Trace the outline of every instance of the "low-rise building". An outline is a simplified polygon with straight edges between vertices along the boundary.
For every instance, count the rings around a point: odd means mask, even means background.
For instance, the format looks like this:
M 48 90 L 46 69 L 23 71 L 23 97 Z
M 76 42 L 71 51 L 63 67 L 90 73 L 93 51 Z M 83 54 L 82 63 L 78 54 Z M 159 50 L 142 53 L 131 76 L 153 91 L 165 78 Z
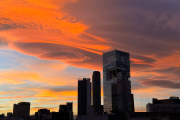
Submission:
M 89 107 L 88 106 L 88 111 L 87 115 L 78 115 L 76 120 L 108 120 L 108 115 L 107 114 L 101 115 L 96 115 L 94 114 L 94 110 L 93 106 Z
M 148 103 L 146 106 L 147 112 L 163 112 L 176 113 L 180 113 L 180 101 L 179 97 L 171 97 L 168 99 L 159 100 L 155 98 L 153 98 L 152 102 L 154 103 Z
M 30 102 L 21 102 L 17 104 L 14 104 L 13 109 L 13 117 L 28 117 L 30 114 Z

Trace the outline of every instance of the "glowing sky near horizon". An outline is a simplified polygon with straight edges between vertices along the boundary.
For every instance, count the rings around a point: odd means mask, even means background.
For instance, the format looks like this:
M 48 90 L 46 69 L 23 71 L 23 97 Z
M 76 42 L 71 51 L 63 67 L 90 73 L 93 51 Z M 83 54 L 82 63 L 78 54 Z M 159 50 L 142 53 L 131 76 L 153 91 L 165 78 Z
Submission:
M 74 113 L 77 114 L 77 82 L 78 78 L 91 78 L 93 70 L 102 71 L 102 54 L 107 51 L 117 49 L 121 51 L 125 51 L 130 53 L 131 65 L 131 70 L 132 92 L 135 98 L 135 107 L 136 111 L 146 111 L 145 105 L 154 98 L 168 98 L 171 96 L 179 96 L 180 82 L 180 7 L 180 2 L 175 0 L 135 0 L 131 1 L 117 0 L 29 0 L 0 0 L 0 113 L 12 112 L 13 104 L 22 101 L 31 102 L 31 115 L 41 108 L 47 108 L 53 111 L 58 111 L 59 105 L 68 102 L 73 102 L 74 106 Z

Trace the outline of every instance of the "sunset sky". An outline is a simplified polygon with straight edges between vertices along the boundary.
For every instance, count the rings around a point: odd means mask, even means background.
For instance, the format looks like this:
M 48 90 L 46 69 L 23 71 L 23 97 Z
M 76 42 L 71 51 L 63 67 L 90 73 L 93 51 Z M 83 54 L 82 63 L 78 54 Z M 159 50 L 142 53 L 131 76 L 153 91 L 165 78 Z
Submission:
M 152 101 L 152 97 L 162 99 L 172 96 L 180 96 L 180 6 L 180 1 L 174 0 L 0 0 L 0 113 L 12 112 L 13 104 L 24 101 L 31 102 L 31 115 L 41 108 L 47 108 L 53 111 L 58 111 L 59 105 L 68 102 L 73 102 L 74 114 L 77 114 L 77 84 L 78 78 L 91 78 L 94 70 L 102 71 L 102 56 L 103 52 L 109 51 L 114 49 L 129 52 L 131 61 L 131 72 L 132 92 L 135 98 L 135 107 L 136 111 L 146 111 L 146 104 Z M 103 91 L 102 93 L 102 104 L 103 102 Z

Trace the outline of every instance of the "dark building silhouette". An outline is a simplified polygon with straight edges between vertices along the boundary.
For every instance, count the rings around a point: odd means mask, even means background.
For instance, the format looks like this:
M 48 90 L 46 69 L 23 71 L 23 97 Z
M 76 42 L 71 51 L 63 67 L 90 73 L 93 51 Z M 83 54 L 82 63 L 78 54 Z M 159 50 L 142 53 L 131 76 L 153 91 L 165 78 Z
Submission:
M 151 120 L 162 120 L 160 119 L 165 120 L 170 120 L 168 119 L 169 117 L 169 113 L 163 112 L 156 113 L 154 112 L 131 112 L 133 113 L 129 113 L 129 118 L 131 119 L 132 118 L 137 120 L 141 120 L 145 119 L 148 120 L 146 119 Z
M 114 114 L 108 115 L 108 120 L 130 120 L 128 118 L 129 116 L 124 112 L 119 112 L 118 114 Z
M 7 117 L 13 117 L 13 113 L 9 112 L 7 113 Z
M 37 116 L 38 120 L 43 120 L 43 115 L 49 115 L 50 114 L 50 110 L 46 109 L 39 109 L 37 113 Z
M 93 105 L 90 107 L 88 107 L 88 114 L 86 115 L 77 115 L 77 116 L 76 120 L 108 120 L 108 115 L 107 114 L 105 115 L 106 114 L 95 115 L 94 113 L 94 109 Z
M 79 79 L 78 82 L 78 115 L 86 115 L 88 112 L 88 107 L 92 106 L 91 105 L 91 86 L 90 79 L 88 78 L 82 78 L 84 79 Z
M 176 113 L 180 113 L 180 101 L 179 97 L 170 97 L 169 99 L 165 99 L 159 100 L 155 98 L 152 99 L 153 104 L 152 102 L 152 104 L 150 103 L 149 102 L 146 106 L 147 112 L 163 112 Z
M 13 117 L 28 117 L 30 114 L 30 102 L 21 102 L 17 104 L 14 104 L 13 109 Z
M 63 111 L 59 111 L 61 112 L 51 112 L 52 118 L 52 120 L 71 120 L 69 112 Z
M 71 102 L 67 102 L 66 105 L 62 105 L 58 106 L 60 107 L 59 111 L 71 111 L 72 113 L 73 109 L 73 103 Z
M 101 105 L 100 108 L 100 114 L 104 114 L 104 105 Z
M 135 95 L 131 94 L 131 97 L 132 101 L 131 99 L 132 105 L 132 112 L 135 112 L 134 101 L 134 96 Z
M 144 120 L 142 119 L 147 120 L 180 120 L 180 114 L 179 113 L 175 113 L 163 112 L 133 112 L 128 114 L 130 119 L 131 120 L 131 119 L 136 120 Z
M 73 102 L 67 102 L 66 105 L 62 105 L 58 106 L 60 107 L 59 111 L 61 114 L 61 112 L 65 113 L 65 112 L 69 113 L 70 119 L 71 120 L 73 120 Z
M 0 119 L 5 117 L 5 115 L 4 114 L 0 114 Z
M 101 76 L 99 71 L 94 71 L 92 77 L 92 92 L 93 96 L 92 94 L 93 99 L 92 102 L 93 100 L 94 113 L 97 114 L 102 114 L 101 103 Z
M 112 113 L 123 112 L 131 112 L 133 111 L 132 104 L 131 87 L 131 83 L 129 79 L 130 77 L 130 62 L 129 53 L 124 52 L 116 50 L 112 50 L 114 51 L 110 51 L 103 54 L 103 82 L 104 100 L 104 111 L 108 112 L 106 113 L 114 112 Z

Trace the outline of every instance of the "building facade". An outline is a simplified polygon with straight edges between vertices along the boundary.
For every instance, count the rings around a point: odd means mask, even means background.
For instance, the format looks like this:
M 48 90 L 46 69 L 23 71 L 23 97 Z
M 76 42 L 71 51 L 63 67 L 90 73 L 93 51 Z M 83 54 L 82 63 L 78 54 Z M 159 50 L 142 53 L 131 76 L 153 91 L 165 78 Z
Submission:
M 165 99 L 159 100 L 155 98 L 152 99 L 152 102 L 154 103 L 148 103 L 146 106 L 147 113 L 148 112 L 163 112 L 176 113 L 180 113 L 180 101 L 179 97 L 170 97 L 169 99 Z
M 90 79 L 88 78 L 82 78 L 84 79 L 79 79 L 78 82 L 78 115 L 87 115 L 88 111 L 88 107 L 92 106 L 91 105 L 91 86 Z
M 92 94 L 93 99 L 92 102 L 93 102 L 94 112 L 96 114 L 102 114 L 101 101 L 101 76 L 99 71 L 94 71 L 92 77 L 92 92 L 93 96 Z
M 50 110 L 46 109 L 39 109 L 36 115 L 37 115 L 38 120 L 43 120 L 43 115 L 50 115 Z
M 73 120 L 73 102 L 67 102 L 66 105 L 60 105 L 59 108 L 59 112 L 68 112 L 70 117 L 69 116 L 70 120 Z
M 104 100 L 104 111 L 108 113 L 113 112 L 132 112 L 132 102 L 131 87 L 131 83 L 129 79 L 130 77 L 130 62 L 129 53 L 124 52 L 116 50 L 112 50 L 114 51 L 110 51 L 103 54 L 103 82 Z
M 88 114 L 86 115 L 78 115 L 76 120 L 109 120 L 108 117 L 108 115 L 106 114 L 100 114 L 98 115 L 93 113 L 95 113 L 94 110 L 93 106 L 90 107 L 88 107 Z
M 13 109 L 13 117 L 28 117 L 30 114 L 30 103 L 28 102 L 21 102 L 17 104 L 14 104 Z

